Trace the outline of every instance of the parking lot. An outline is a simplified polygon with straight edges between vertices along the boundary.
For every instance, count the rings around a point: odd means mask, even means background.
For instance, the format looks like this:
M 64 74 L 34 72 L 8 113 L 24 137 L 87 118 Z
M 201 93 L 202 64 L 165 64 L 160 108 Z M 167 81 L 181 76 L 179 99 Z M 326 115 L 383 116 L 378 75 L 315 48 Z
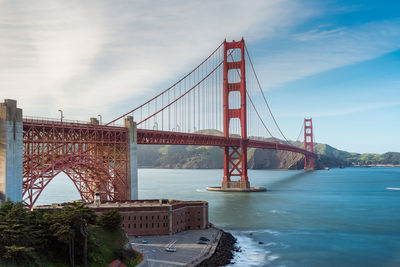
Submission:
M 204 230 L 193 230 L 182 232 L 169 236 L 157 236 L 139 237 L 129 236 L 129 239 L 132 245 L 142 251 L 144 255 L 144 260 L 139 266 L 152 266 L 156 267 L 161 266 L 165 267 L 174 266 L 191 266 L 195 262 L 209 253 L 213 246 L 215 247 L 219 238 L 219 230 L 215 229 L 206 229 Z M 210 240 L 205 244 L 198 244 L 200 237 L 204 237 Z M 176 248 L 176 252 L 170 252 L 166 251 L 165 247 L 171 247 Z M 147 243 L 143 243 L 144 239 Z

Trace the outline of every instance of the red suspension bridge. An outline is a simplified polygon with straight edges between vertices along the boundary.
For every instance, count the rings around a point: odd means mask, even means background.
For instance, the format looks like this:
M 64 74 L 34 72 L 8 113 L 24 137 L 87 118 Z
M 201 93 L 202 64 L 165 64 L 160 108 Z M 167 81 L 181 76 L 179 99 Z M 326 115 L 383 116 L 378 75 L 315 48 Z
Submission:
M 27 118 L 21 119 L 23 151 L 22 156 L 22 186 L 23 202 L 32 207 L 47 184 L 60 172 L 66 173 L 76 186 L 83 200 L 92 201 L 97 192 L 102 198 L 111 200 L 137 199 L 136 144 L 191 145 L 218 146 L 224 149 L 224 173 L 221 189 L 250 189 L 250 184 L 247 172 L 247 149 L 251 147 L 264 149 L 283 150 L 303 154 L 305 158 L 305 169 L 314 169 L 313 135 L 311 119 L 304 119 L 304 148 L 292 145 L 281 131 L 271 110 L 256 73 L 244 40 L 223 42 L 200 64 L 176 83 L 146 102 L 104 125 L 100 125 L 95 118 L 88 123 Z M 115 126 L 114 123 L 124 118 L 126 127 Z M 15 106 L 14 121 L 18 124 L 18 110 Z

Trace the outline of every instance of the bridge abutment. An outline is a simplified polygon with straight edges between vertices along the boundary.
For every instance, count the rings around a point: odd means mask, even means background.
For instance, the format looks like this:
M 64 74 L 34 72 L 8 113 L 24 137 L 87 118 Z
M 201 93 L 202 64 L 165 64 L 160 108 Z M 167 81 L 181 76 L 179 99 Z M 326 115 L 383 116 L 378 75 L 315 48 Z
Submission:
M 128 153 L 128 175 L 127 179 L 128 187 L 128 198 L 131 200 L 138 200 L 138 179 L 137 156 L 137 126 L 135 121 L 134 123 L 132 115 L 125 118 L 125 127 L 128 128 L 128 145 L 127 149 Z
M 0 201 L 3 201 L 8 198 L 13 201 L 22 201 L 23 168 L 23 132 L 22 113 L 22 109 L 17 108 L 17 100 L 6 99 L 4 103 L 0 103 Z

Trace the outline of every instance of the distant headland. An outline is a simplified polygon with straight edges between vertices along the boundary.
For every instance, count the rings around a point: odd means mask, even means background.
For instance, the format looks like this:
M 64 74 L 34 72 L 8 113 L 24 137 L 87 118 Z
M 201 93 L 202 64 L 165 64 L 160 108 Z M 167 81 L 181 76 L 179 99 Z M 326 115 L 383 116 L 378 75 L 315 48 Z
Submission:
M 138 166 L 144 168 L 172 168 L 195 169 L 210 169 L 223 168 L 222 150 L 217 147 L 195 146 L 139 145 L 138 150 Z M 365 153 L 353 153 L 337 149 L 327 144 L 316 143 L 314 148 L 319 157 L 317 161 L 316 167 L 320 169 L 327 168 L 352 167 L 400 167 L 400 152 L 388 152 L 383 154 Z M 304 160 L 302 155 L 285 151 L 265 150 L 254 148 L 248 148 L 248 167 L 251 169 L 304 169 Z M 293 144 L 300 147 L 304 144 L 300 142 L 289 141 Z

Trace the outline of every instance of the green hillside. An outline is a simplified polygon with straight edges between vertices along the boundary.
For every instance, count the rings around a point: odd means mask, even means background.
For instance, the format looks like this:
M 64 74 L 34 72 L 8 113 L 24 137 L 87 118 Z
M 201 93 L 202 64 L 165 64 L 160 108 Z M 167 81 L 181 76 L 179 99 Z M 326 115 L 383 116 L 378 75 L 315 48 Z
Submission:
M 400 153 L 396 152 L 389 152 L 382 154 L 380 157 L 382 162 L 391 162 L 393 164 L 400 165 Z
M 139 167 L 155 168 L 191 168 L 195 169 L 214 168 L 223 168 L 223 156 L 222 149 L 218 147 L 194 146 L 148 145 L 138 145 L 138 163 Z M 346 152 L 335 148 L 327 144 L 322 144 L 316 143 L 315 150 L 319 156 L 316 165 L 317 168 L 332 167 L 341 167 L 350 166 L 353 164 L 400 164 L 400 153 L 396 152 L 389 152 L 381 155 L 377 154 L 362 154 Z M 254 169 L 295 169 L 304 167 L 304 160 L 302 155 L 285 151 L 265 150 L 253 148 L 248 148 L 248 167 Z M 215 135 L 221 135 L 220 132 L 213 130 L 204 130 L 200 133 Z M 290 142 L 294 145 L 301 147 L 303 144 L 299 142 Z M 272 139 L 262 139 L 270 141 Z

